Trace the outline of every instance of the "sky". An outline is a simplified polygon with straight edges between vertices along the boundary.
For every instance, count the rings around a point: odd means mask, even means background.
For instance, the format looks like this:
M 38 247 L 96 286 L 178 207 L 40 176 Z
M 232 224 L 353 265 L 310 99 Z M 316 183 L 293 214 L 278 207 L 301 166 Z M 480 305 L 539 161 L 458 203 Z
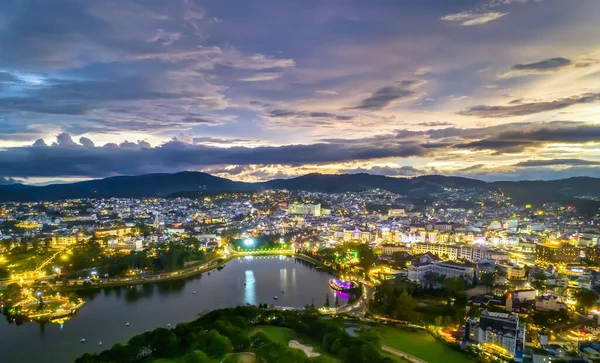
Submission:
M 367 173 L 400 177 L 428 174 L 456 175 L 489 180 L 555 179 L 576 176 L 600 176 L 600 1 L 596 0 L 216 0 L 2 0 L 0 15 L 0 183 L 69 181 L 112 176 L 193 170 L 238 180 L 257 181 L 315 173 Z

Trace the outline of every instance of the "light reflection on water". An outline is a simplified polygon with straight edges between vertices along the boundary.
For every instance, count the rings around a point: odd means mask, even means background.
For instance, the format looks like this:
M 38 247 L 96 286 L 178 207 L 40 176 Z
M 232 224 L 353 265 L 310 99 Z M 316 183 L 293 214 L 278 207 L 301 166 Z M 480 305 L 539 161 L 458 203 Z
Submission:
M 256 301 L 255 282 L 254 274 L 252 270 L 246 270 L 245 273 L 245 296 L 244 294 L 245 303 L 253 305 L 256 305 Z
M 334 301 L 335 297 L 328 284 L 331 275 L 317 269 L 308 262 L 289 257 L 269 256 L 250 256 L 230 261 L 223 269 L 184 279 L 129 287 L 116 287 L 93 290 L 82 296 L 86 302 L 83 308 L 62 325 L 53 323 L 42 325 L 35 323 L 16 324 L 7 322 L 6 317 L 0 318 L 0 341 L 3 347 L 11 347 L 4 350 L 0 359 L 0 363 L 22 363 L 33 362 L 56 363 L 72 362 L 75 358 L 87 352 L 98 352 L 118 342 L 125 342 L 135 335 L 153 329 L 196 319 L 199 313 L 214 309 L 249 304 L 267 303 L 282 306 L 302 307 L 313 302 L 318 307 L 322 306 L 328 293 L 330 301 Z M 346 302 L 340 295 L 340 306 Z M 103 347 L 97 345 L 98 341 L 103 341 Z M 88 343 L 79 343 L 83 337 Z M 124 326 L 129 321 L 131 326 Z

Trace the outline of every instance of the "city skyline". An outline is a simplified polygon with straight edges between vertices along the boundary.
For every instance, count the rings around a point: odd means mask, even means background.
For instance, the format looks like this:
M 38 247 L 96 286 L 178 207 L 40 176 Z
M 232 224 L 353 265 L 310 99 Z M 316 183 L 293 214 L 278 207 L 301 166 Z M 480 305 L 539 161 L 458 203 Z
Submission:
M 597 36 L 600 3 L 592 0 L 377 1 L 305 1 L 298 3 L 263 0 L 249 2 L 153 1 L 7 1 L 0 16 L 0 181 L 41 182 L 188 170 L 201 171 L 236 180 L 255 181 L 317 173 L 365 173 L 408 177 L 426 174 L 458 175 L 486 180 L 555 179 L 576 176 L 600 177 L 600 124 L 596 116 L 600 110 L 600 40 Z

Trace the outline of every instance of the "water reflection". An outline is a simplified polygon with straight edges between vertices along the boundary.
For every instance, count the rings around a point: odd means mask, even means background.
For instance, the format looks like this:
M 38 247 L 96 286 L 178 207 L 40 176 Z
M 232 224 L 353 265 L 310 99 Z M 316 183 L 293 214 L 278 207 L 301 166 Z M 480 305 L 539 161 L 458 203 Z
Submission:
M 244 299 L 246 304 L 256 305 L 256 301 L 255 282 L 254 274 L 252 270 L 246 270 L 245 273 L 245 290 Z
M 267 303 L 276 305 L 302 307 L 314 301 L 320 307 L 329 293 L 331 302 L 335 301 L 335 296 L 327 283 L 331 275 L 302 260 L 286 257 L 258 257 L 242 258 L 234 260 L 227 264 L 225 269 L 200 276 L 166 282 L 134 286 L 110 287 L 78 292 L 86 302 L 82 309 L 70 319 L 40 326 L 34 323 L 23 324 L 19 321 L 6 321 L 0 318 L 0 340 L 8 349 L 4 351 L 0 362 L 69 362 L 86 352 L 98 351 L 104 349 L 94 344 L 80 344 L 83 337 L 89 342 L 103 341 L 106 348 L 118 342 L 126 342 L 134 335 L 152 329 L 195 319 L 202 311 L 247 304 Z M 339 295 L 340 305 L 345 303 L 344 296 Z M 278 302 L 272 299 L 278 295 Z M 132 323 L 126 328 L 126 322 Z

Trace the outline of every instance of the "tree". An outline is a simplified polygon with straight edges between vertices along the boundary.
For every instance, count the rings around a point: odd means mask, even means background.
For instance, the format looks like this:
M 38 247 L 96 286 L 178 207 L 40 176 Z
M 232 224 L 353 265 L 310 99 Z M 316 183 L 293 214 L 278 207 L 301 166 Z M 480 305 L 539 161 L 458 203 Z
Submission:
M 440 326 L 442 326 L 443 322 L 443 317 L 441 316 L 437 316 L 435 319 L 435 325 Z
M 0 267 L 0 279 L 6 279 L 10 277 L 10 273 L 7 269 L 3 268 Z
M 440 276 L 438 273 L 429 271 L 425 273 L 424 276 L 425 285 L 430 287 L 440 280 L 438 280 Z
M 588 308 L 593 307 L 596 303 L 598 299 L 598 295 L 593 291 L 583 288 L 575 292 L 574 297 L 580 307 L 587 313 Z
M 324 307 L 328 309 L 330 308 L 329 294 L 326 294 L 326 297 Z
M 395 252 L 392 254 L 392 258 L 395 265 L 399 268 L 406 268 L 408 262 L 413 257 L 408 252 L 400 251 L 399 252 Z
M 375 256 L 372 249 L 370 248 L 368 244 L 362 244 L 358 246 L 359 266 L 363 269 L 366 275 L 367 275 L 375 261 Z
M 479 277 L 479 282 L 483 284 L 486 288 L 486 292 L 488 292 L 494 285 L 496 277 L 496 274 L 493 272 L 482 272 Z
M 210 330 L 206 335 L 206 352 L 212 357 L 220 357 L 224 355 L 233 351 L 233 347 L 230 339 L 223 335 L 222 335 L 215 330 Z
M 400 294 L 396 300 L 395 304 L 394 315 L 396 319 L 407 320 L 411 320 L 413 317 L 414 310 L 417 306 L 416 300 L 412 297 L 405 291 Z
M 204 363 L 209 361 L 207 355 L 203 352 L 199 350 L 194 350 L 185 355 L 184 360 L 185 363 Z
M 334 306 L 337 310 L 338 309 L 340 305 L 339 303 L 339 299 L 337 293 L 335 296 Z
M 446 278 L 443 282 L 443 286 L 446 291 L 451 295 L 454 295 L 459 292 L 465 290 L 466 285 L 465 280 L 459 277 L 449 277 L 451 278 Z
M 543 271 L 538 271 L 533 275 L 533 279 L 531 283 L 531 284 L 536 290 L 540 291 L 544 289 L 546 285 L 546 283 L 547 277 Z

